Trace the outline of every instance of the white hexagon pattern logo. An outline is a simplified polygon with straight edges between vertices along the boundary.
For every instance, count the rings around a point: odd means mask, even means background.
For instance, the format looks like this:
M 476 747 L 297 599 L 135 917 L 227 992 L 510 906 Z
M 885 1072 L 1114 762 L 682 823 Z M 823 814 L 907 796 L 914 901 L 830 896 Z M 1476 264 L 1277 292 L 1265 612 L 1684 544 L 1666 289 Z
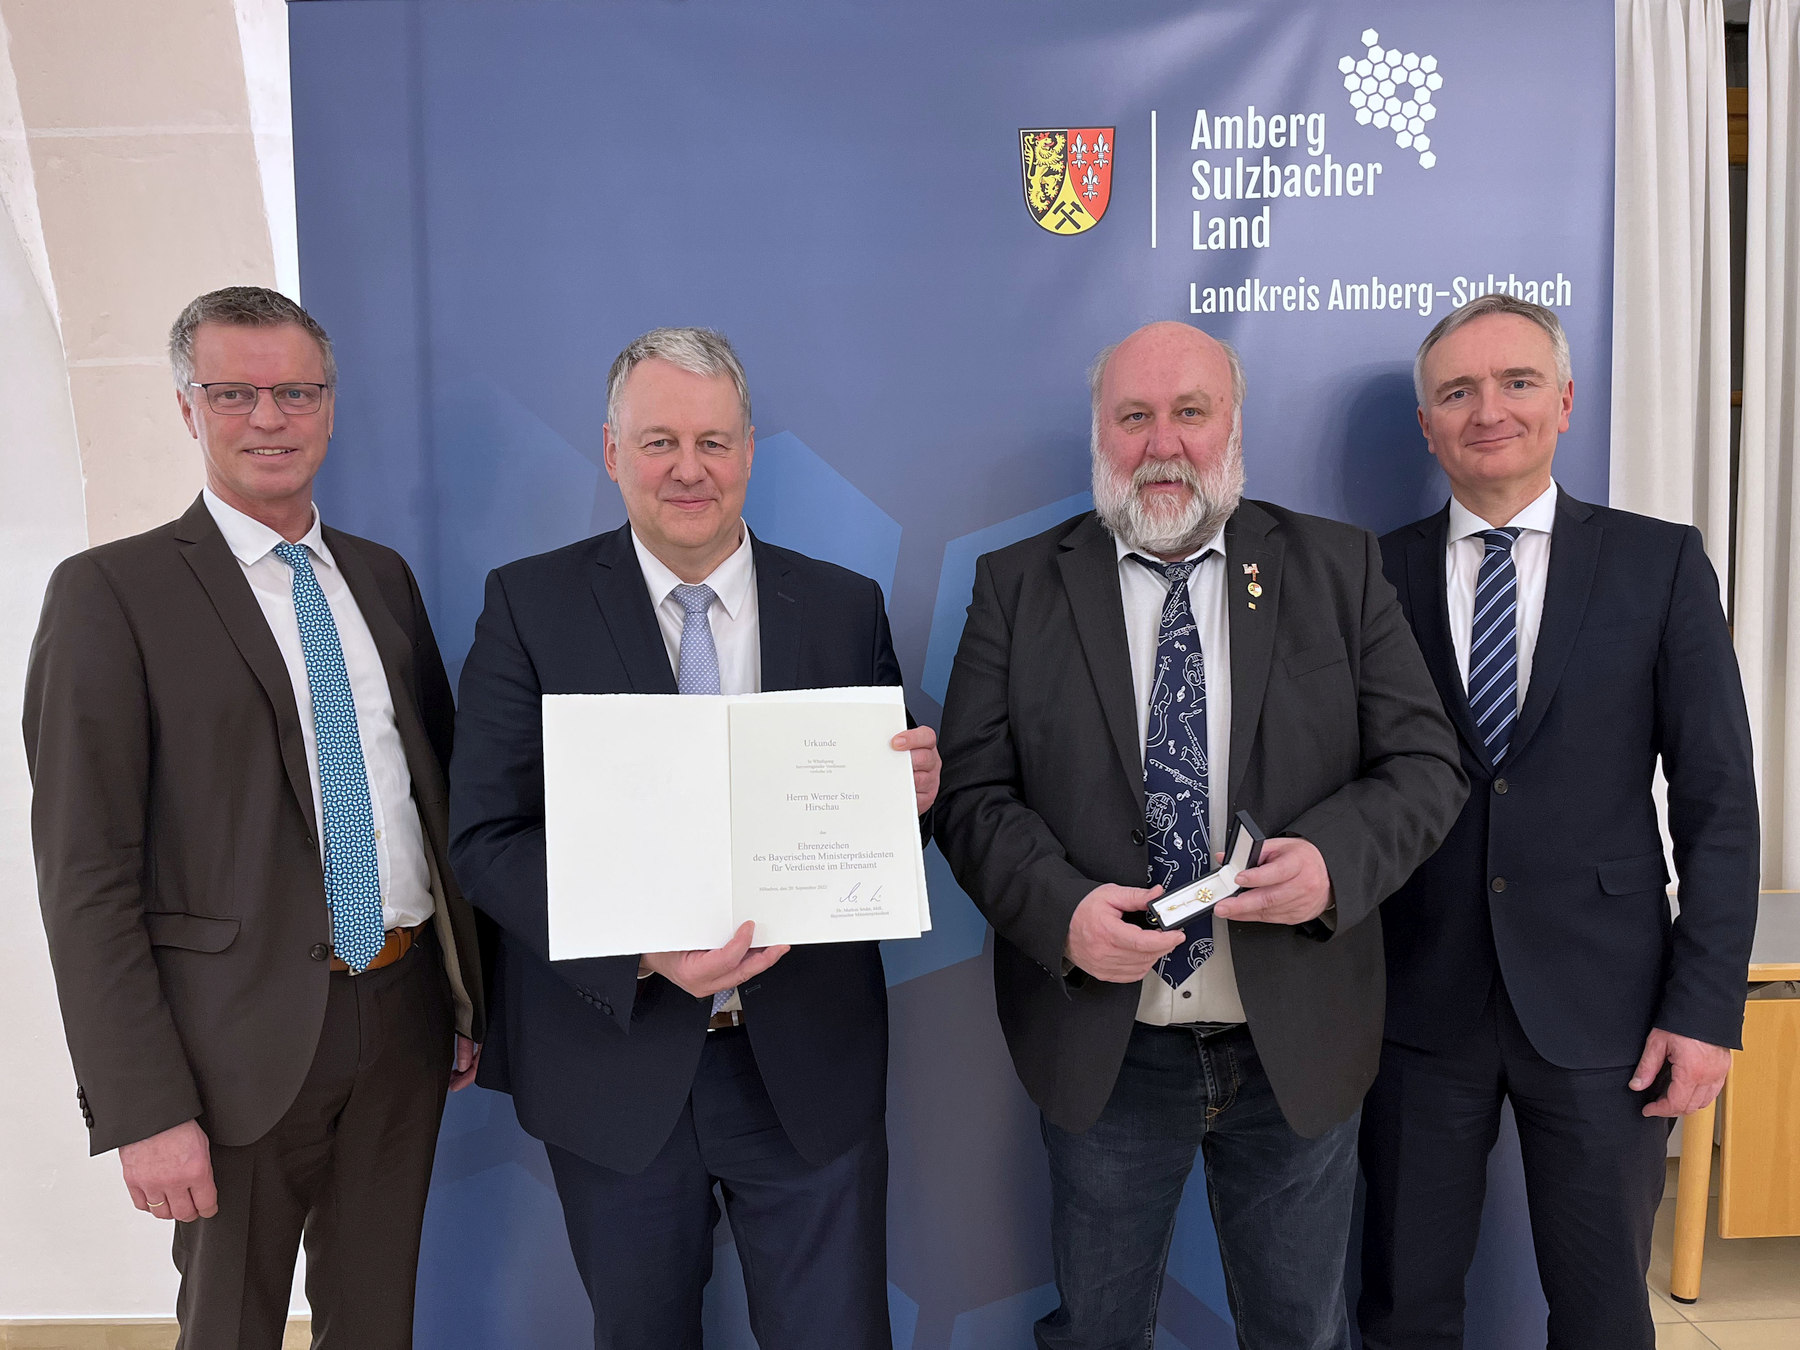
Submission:
M 1436 56 L 1382 47 L 1378 31 L 1370 27 L 1361 33 L 1364 55 L 1344 55 L 1337 64 L 1358 123 L 1394 132 L 1397 147 L 1417 152 L 1420 166 L 1429 170 L 1437 163 L 1427 125 L 1438 115 L 1435 98 L 1443 83 Z

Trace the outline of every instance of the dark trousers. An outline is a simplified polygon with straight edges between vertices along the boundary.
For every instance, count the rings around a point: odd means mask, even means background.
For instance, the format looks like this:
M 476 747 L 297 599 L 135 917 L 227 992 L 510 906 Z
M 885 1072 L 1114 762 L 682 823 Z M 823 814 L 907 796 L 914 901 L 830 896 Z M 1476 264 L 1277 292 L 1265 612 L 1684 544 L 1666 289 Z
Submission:
M 1078 1135 L 1043 1122 L 1052 1180 L 1052 1249 L 1061 1306 L 1036 1324 L 1037 1345 L 1046 1350 L 1147 1350 L 1155 1341 L 1158 1300 L 1180 1199 L 1199 1150 L 1239 1343 L 1245 1350 L 1348 1350 L 1350 1343 L 1343 1279 L 1356 1176 L 1354 1117 L 1314 1140 L 1297 1136 L 1281 1114 L 1247 1029 L 1241 1026 L 1216 1031 L 1136 1025 L 1113 1093 L 1096 1126 Z
M 595 1312 L 595 1350 L 700 1350 L 702 1293 L 711 1273 L 713 1232 L 719 1213 L 712 1188 L 718 1184 L 743 1268 L 752 1330 L 759 1344 L 772 1350 L 889 1350 L 885 1229 L 887 1153 L 883 1126 L 839 1157 L 816 1165 L 799 1156 L 777 1118 L 743 1030 L 709 1032 L 691 1092 L 669 1140 L 646 1170 L 634 1176 L 608 1169 L 554 1145 L 546 1145 L 577 1266 Z
M 397 963 L 362 975 L 332 974 L 318 1050 L 298 1097 L 272 1131 L 251 1145 L 210 1149 L 219 1207 L 215 1217 L 175 1226 L 173 1257 L 181 1276 L 178 1298 L 179 1350 L 279 1350 L 286 1325 L 297 1251 L 304 1235 L 314 1347 L 348 1350 L 410 1350 L 421 1224 L 453 1051 L 453 1014 L 437 943 L 428 936 Z
M 1367 1190 L 1359 1320 L 1367 1350 L 1456 1350 L 1464 1344 L 1464 1281 L 1476 1247 L 1485 1190 L 1487 1157 L 1498 1135 L 1502 1101 L 1511 1100 L 1518 1128 L 1538 1270 L 1549 1307 L 1548 1344 L 1551 1350 L 1653 1350 L 1655 1339 L 1645 1284 L 1655 1212 L 1663 1192 L 1669 1120 L 1640 1115 L 1664 1084 L 1636 1093 L 1626 1086 L 1636 1065 L 1590 1070 L 1568 1070 L 1549 1063 L 1533 1050 L 1497 977 L 1486 1011 L 1464 1042 L 1439 1053 L 1386 1042 L 1376 1083 L 1364 1104 L 1361 1151 Z

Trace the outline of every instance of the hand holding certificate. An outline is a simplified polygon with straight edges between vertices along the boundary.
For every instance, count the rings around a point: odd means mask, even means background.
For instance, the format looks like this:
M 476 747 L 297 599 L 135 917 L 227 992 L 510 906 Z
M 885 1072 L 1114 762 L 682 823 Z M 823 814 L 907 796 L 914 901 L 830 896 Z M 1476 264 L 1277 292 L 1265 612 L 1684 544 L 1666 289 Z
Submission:
M 888 742 L 906 726 L 900 689 L 868 688 L 725 697 L 646 695 L 551 695 L 543 699 L 550 952 L 552 959 L 722 948 L 750 921 L 758 946 L 913 937 L 929 928 L 911 757 Z

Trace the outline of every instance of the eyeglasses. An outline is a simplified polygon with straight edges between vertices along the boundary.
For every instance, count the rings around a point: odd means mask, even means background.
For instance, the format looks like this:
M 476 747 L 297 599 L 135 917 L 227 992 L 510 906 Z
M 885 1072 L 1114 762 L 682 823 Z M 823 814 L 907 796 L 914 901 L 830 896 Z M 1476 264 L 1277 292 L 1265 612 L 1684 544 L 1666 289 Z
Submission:
M 202 389 L 209 407 L 214 413 L 226 415 L 249 415 L 257 405 L 260 392 L 269 391 L 277 410 L 292 414 L 309 414 L 318 411 L 322 405 L 324 391 L 332 386 L 311 382 L 289 382 L 271 386 L 257 386 L 249 383 L 223 382 L 202 383 L 189 381 L 190 387 Z

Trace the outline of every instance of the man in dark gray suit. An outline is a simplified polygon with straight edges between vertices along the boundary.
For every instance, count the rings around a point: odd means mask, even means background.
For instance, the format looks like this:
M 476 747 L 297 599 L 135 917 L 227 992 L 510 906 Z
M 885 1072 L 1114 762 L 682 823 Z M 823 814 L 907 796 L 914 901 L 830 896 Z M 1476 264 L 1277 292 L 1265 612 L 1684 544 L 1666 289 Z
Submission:
M 938 840 L 959 880 L 994 926 L 998 1012 L 1020 1077 L 1042 1111 L 1052 1179 L 1052 1239 L 1061 1306 L 1036 1326 L 1041 1348 L 1147 1345 L 1180 1196 L 1198 1150 L 1203 1157 L 1241 1346 L 1349 1347 L 1342 1277 L 1354 1187 L 1358 1105 L 1376 1070 L 1382 1025 L 1382 943 L 1376 907 L 1442 839 L 1467 793 L 1452 731 L 1367 531 L 1241 498 L 1243 371 L 1229 347 L 1182 323 L 1154 323 L 1101 354 L 1092 372 L 1095 511 L 982 559 L 944 710 Z M 1209 871 L 1235 812 L 1247 811 L 1271 836 L 1246 888 L 1183 933 L 1148 932 L 1140 924 L 1149 901 Z
M 315 1346 L 409 1350 L 420 1230 L 445 1088 L 470 1082 L 484 1015 L 474 920 L 449 871 L 446 774 L 453 720 L 450 690 L 416 582 L 398 553 L 322 525 L 310 491 L 331 439 L 335 369 L 328 336 L 297 303 L 261 287 L 233 287 L 196 298 L 175 322 L 170 345 L 179 408 L 202 453 L 207 487 L 178 521 L 74 555 L 54 571 L 30 658 L 24 712 L 40 902 L 91 1151 L 118 1150 L 132 1203 L 174 1226 L 182 1350 L 277 1350 L 283 1338 L 297 1248 L 304 1233 Z

